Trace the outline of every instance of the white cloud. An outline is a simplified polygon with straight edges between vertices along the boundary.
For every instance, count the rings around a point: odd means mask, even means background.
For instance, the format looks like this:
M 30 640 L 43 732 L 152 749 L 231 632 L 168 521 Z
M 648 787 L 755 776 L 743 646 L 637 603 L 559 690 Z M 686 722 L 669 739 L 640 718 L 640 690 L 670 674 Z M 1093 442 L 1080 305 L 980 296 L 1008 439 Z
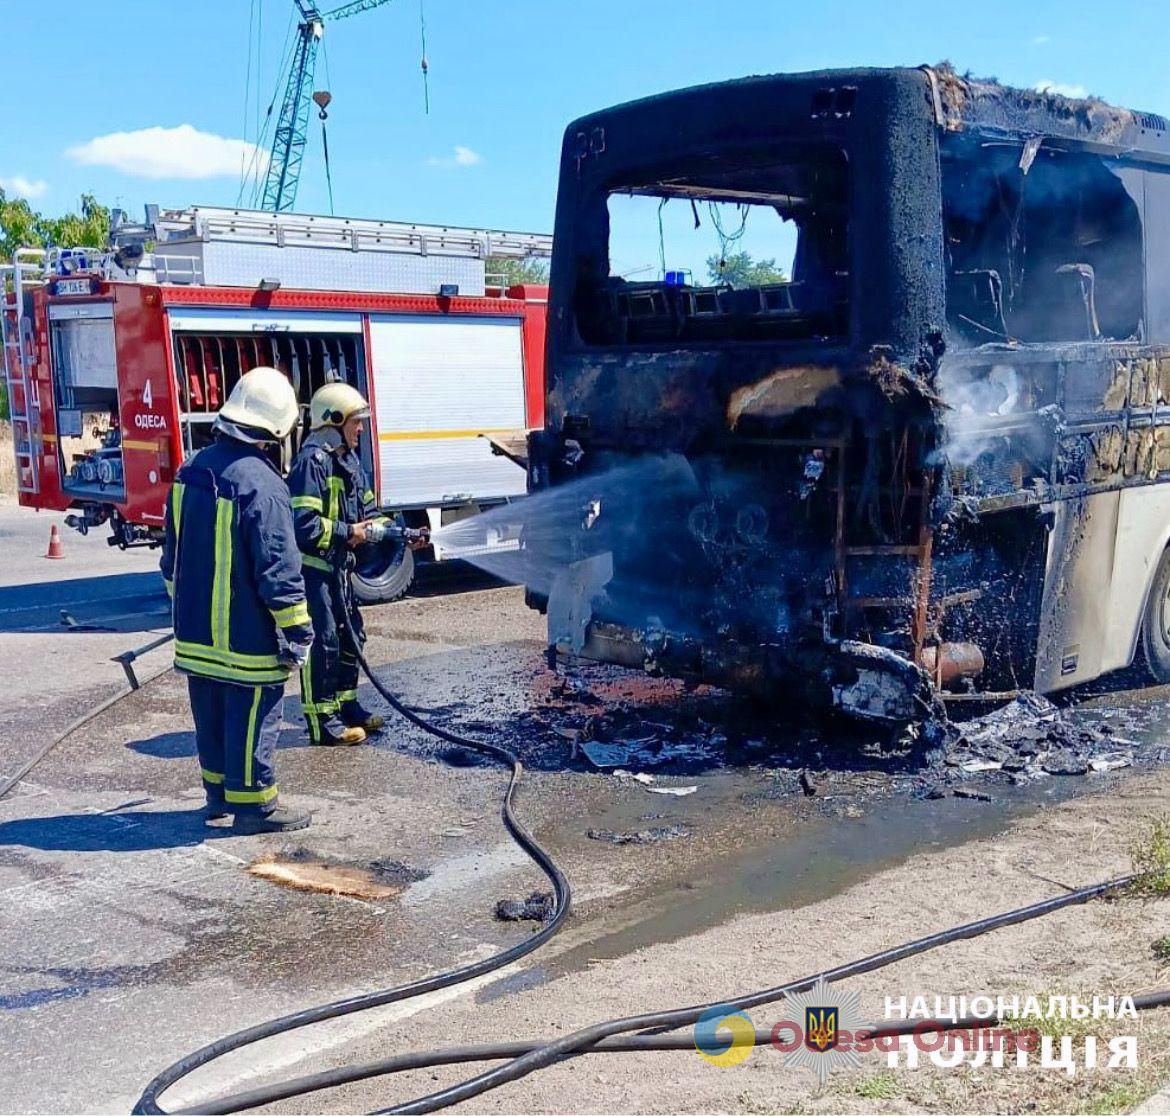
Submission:
M 427 160 L 427 165 L 437 167 L 460 167 L 473 166 L 483 162 L 483 157 L 471 148 L 461 145 L 455 145 L 452 155 L 447 157 L 430 156 Z
M 1082 99 L 1088 96 L 1087 90 L 1083 85 L 1060 83 L 1049 80 L 1042 80 L 1033 87 L 1037 92 L 1054 94 L 1073 99 Z
M 80 164 L 110 167 L 129 175 L 153 179 L 179 178 L 184 179 L 201 179 L 239 176 L 242 170 L 253 167 L 255 160 L 261 174 L 266 170 L 268 154 L 246 141 L 200 131 L 187 123 L 171 128 L 158 126 L 127 132 L 116 132 L 96 137 L 87 142 L 69 148 L 65 153 Z
M 21 175 L 15 175 L 8 177 L 0 176 L 0 186 L 6 193 L 27 199 L 34 199 L 43 195 L 48 188 L 48 183 L 44 179 L 31 180 Z
M 1046 34 L 1036 35 L 1031 41 L 1035 45 L 1046 45 L 1051 41 L 1050 36 Z

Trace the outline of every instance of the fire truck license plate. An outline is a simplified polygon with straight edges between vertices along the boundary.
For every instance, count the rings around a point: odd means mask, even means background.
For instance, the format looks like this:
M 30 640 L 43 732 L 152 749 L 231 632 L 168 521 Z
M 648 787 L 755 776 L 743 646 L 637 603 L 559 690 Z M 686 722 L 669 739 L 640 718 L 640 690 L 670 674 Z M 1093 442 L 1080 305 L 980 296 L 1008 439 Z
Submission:
M 58 280 L 56 284 L 56 292 L 58 296 L 90 295 L 91 291 L 89 278 L 68 278 Z

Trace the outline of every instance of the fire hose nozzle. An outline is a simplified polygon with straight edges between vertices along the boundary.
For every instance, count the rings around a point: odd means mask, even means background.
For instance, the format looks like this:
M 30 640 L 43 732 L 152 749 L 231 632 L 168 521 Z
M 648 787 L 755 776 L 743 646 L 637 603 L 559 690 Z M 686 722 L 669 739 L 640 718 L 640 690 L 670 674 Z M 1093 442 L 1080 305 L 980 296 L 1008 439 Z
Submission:
M 373 543 L 380 543 L 388 540 L 405 542 L 409 544 L 427 544 L 430 539 L 430 528 L 408 528 L 389 521 L 376 521 L 366 525 L 366 540 Z

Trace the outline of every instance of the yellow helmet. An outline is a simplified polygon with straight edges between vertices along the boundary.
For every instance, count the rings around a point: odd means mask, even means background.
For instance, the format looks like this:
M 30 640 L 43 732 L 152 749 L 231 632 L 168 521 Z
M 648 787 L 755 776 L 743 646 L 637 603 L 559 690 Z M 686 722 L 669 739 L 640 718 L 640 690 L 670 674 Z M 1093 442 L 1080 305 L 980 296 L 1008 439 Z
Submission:
M 356 389 L 345 383 L 335 382 L 324 385 L 313 394 L 310 404 L 310 414 L 311 428 L 315 430 L 329 426 L 341 427 L 351 417 L 370 417 L 370 408 L 368 402 Z
M 281 440 L 288 436 L 298 420 L 299 409 L 295 391 L 289 380 L 283 373 L 272 367 L 260 366 L 242 375 L 219 412 L 219 416 L 229 422 L 248 427 L 258 428 Z

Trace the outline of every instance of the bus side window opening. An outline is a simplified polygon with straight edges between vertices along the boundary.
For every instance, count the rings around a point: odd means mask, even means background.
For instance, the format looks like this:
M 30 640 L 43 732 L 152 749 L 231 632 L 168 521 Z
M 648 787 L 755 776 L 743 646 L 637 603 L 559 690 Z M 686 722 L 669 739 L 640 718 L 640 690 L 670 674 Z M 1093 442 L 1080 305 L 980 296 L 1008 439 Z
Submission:
M 1108 160 L 1099 155 L 1040 147 L 1032 152 L 1020 145 L 951 136 L 943 142 L 943 201 L 947 258 L 947 310 L 949 327 L 970 345 L 1010 339 L 1030 343 L 1138 339 L 1143 331 L 1143 231 L 1141 210 Z

